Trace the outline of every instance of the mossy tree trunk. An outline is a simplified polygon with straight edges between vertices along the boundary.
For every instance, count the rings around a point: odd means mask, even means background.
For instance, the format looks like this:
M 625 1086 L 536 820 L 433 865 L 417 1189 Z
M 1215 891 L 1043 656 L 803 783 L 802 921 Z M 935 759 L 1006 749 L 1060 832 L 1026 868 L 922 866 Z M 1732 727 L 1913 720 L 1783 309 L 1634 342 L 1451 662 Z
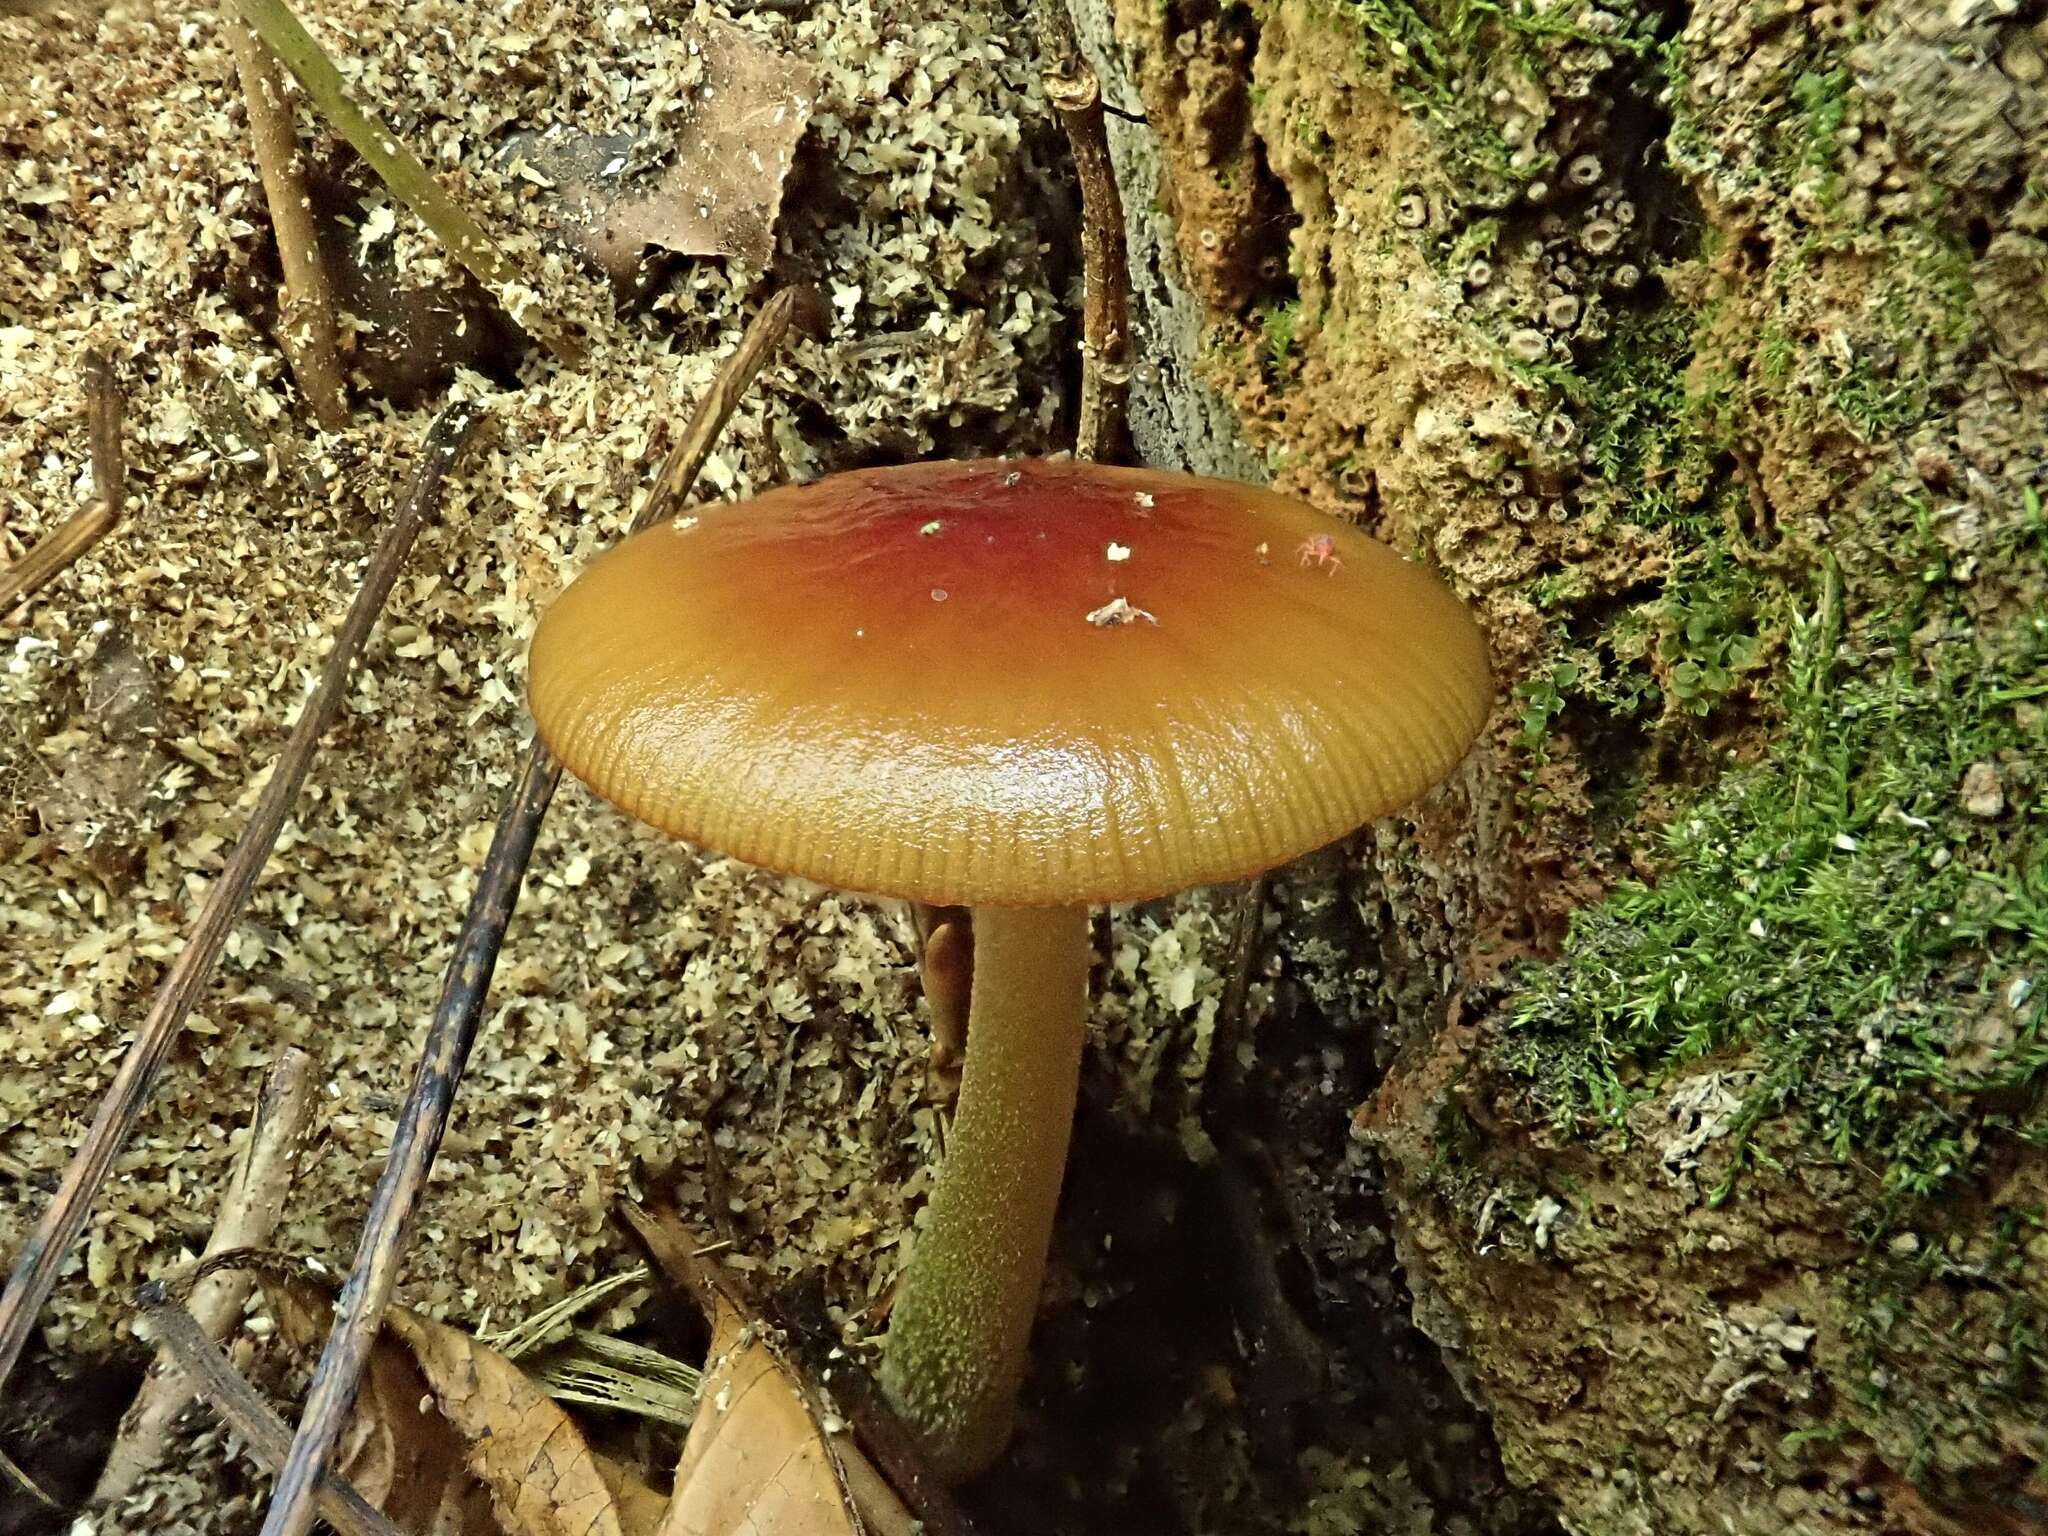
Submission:
M 2032 1530 L 2048 1515 L 2048 1226 L 2048 860 L 2043 793 L 2048 732 L 2048 20 L 2018 0 L 1706 0 L 1690 10 L 1430 0 L 1121 0 L 1113 20 L 1164 163 L 1156 194 L 1209 327 L 1206 364 L 1277 480 L 1439 566 L 1487 616 L 1503 689 L 1495 726 L 1459 782 L 1361 851 L 1344 882 L 1366 985 L 1324 1007 L 1370 1014 L 1388 1071 L 1357 1120 L 1380 1151 L 1413 1310 L 1494 1425 L 1510 1473 L 1549 1494 L 1577 1531 Z

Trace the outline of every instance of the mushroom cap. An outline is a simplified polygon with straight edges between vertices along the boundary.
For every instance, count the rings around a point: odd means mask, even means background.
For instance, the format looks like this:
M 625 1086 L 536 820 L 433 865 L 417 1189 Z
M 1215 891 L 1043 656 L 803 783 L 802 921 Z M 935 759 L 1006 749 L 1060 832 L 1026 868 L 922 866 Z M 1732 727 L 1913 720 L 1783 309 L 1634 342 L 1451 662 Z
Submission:
M 749 862 L 844 888 L 934 903 L 1026 905 L 1138 900 L 1259 872 L 1329 842 L 1418 796 L 1455 766 L 1487 715 L 1491 694 L 1485 642 L 1467 610 L 1433 576 L 1353 529 L 1272 491 L 1187 475 L 1067 460 L 990 460 L 924 463 L 843 474 L 700 510 L 632 536 L 591 564 L 544 615 L 530 650 L 530 704 L 544 742 L 569 770 L 628 813 L 666 832 Z

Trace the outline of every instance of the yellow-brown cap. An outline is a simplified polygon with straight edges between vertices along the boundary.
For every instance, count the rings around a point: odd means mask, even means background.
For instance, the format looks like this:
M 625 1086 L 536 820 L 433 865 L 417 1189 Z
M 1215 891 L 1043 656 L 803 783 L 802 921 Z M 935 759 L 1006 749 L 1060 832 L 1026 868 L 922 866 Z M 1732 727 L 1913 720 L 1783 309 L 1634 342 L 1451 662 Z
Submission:
M 1485 643 L 1467 610 L 1429 574 L 1359 533 L 1274 492 L 1199 477 L 1070 461 L 976 460 L 854 472 L 695 512 L 632 537 L 593 563 L 545 614 L 530 651 L 530 703 L 544 741 L 566 767 L 624 810 L 662 830 L 759 865 L 848 889 L 936 903 L 1023 905 L 1137 900 L 1257 872 L 1326 843 L 1418 796 L 1455 766 L 1485 718 L 1491 698 Z

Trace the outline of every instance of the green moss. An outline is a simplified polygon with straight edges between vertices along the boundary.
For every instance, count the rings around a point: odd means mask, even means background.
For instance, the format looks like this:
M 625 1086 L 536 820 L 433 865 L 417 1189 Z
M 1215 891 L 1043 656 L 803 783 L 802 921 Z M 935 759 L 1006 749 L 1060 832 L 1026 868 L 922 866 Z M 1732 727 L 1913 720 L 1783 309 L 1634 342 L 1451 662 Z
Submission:
M 1754 113 L 1756 102 L 1772 104 L 1761 116 L 1746 116 L 1739 124 L 1720 121 L 1719 113 L 1733 102 L 1731 95 L 1703 96 L 1693 89 L 1690 62 L 1681 40 L 1674 38 L 1660 46 L 1659 64 L 1672 119 L 1665 148 L 1674 167 L 1691 176 L 1712 181 L 1731 192 L 1782 199 L 1796 185 L 1808 185 L 1813 198 L 1799 217 L 1817 216 L 1824 228 L 1809 231 L 1802 257 L 1833 246 L 1842 232 L 1831 227 L 1843 196 L 1844 147 L 1839 136 L 1847 120 L 1854 80 L 1841 61 L 1848 41 L 1813 27 L 1803 32 L 1804 45 L 1780 59 L 1775 85 L 1743 94 L 1744 113 Z M 1760 146 L 1761 153 L 1738 152 L 1726 159 L 1717 145 L 1730 143 L 1739 134 L 1740 142 Z
M 1496 204 L 1550 167 L 1551 157 L 1537 152 L 1517 157 L 1502 135 L 1489 102 L 1498 69 L 1514 69 L 1540 79 L 1564 49 L 1592 46 L 1623 56 L 1645 56 L 1654 49 L 1655 14 L 1620 5 L 1622 25 L 1613 32 L 1585 29 L 1561 11 L 1544 11 L 1522 0 L 1326 0 L 1327 14 L 1338 24 L 1355 30 L 1369 63 L 1384 71 L 1397 94 L 1430 121 L 1454 184 L 1484 204 Z
M 1974 1471 L 1999 1459 L 2014 1420 L 2039 1422 L 2042 1399 L 2048 1392 L 2048 1351 L 2042 1311 L 2027 1283 L 2037 1267 L 2048 1222 L 2041 1211 L 2004 1208 L 1973 1237 L 1954 1233 L 1925 1240 L 1906 1234 L 1870 1253 L 1855 1274 L 1850 1336 L 1859 1354 L 1851 1401 L 1860 1427 L 1915 1482 Z M 2037 1454 L 2045 1441 L 2036 1429 Z
M 1676 584 L 1656 609 L 1657 649 L 1663 686 L 1672 710 L 1703 718 L 1734 693 L 1745 675 L 1755 671 L 1765 659 L 1772 641 L 1777 591 L 1757 578 L 1752 570 L 1716 552 L 1698 562 L 1700 569 Z
M 1719 1052 L 1756 1069 L 1737 1132 L 1731 1181 L 1757 1150 L 1751 1132 L 1767 1117 L 1793 1117 L 1824 1156 L 1873 1170 L 1883 1194 L 1870 1231 L 1888 1231 L 1903 1211 L 1971 1176 L 2004 1138 L 2048 1139 L 2048 1025 L 2033 977 L 2048 963 L 2048 850 L 2039 801 L 2024 797 L 1996 824 L 1966 815 L 1957 796 L 1971 765 L 2044 750 L 2042 719 L 2020 706 L 2048 686 L 2048 625 L 2031 623 L 1978 648 L 1915 644 L 1921 611 L 1902 607 L 1885 639 L 1894 659 L 1864 674 L 1834 675 L 1838 600 L 1831 594 L 1796 629 L 1785 695 L 1786 725 L 1764 763 L 1736 771 L 1668 829 L 1657 883 L 1626 885 L 1575 917 L 1560 961 L 1529 973 L 1498 1063 L 1523 1083 L 1538 1110 L 1565 1128 L 1616 1124 L 1628 1106 L 1672 1071 Z
M 1456 103 L 1462 91 L 1486 65 L 1503 55 L 1535 71 L 1545 62 L 1545 44 L 1577 42 L 1642 56 L 1653 50 L 1650 34 L 1656 19 L 1625 5 L 1614 8 L 1624 15 L 1624 24 L 1616 31 L 1596 31 L 1579 25 L 1561 12 L 1543 11 L 1518 0 L 1503 5 L 1493 0 L 1336 0 L 1338 11 L 1361 31 L 1376 57 L 1426 104 L 1447 107 Z
M 1859 354 L 1828 368 L 1828 398 L 1839 415 L 1861 441 L 1874 442 L 1898 433 L 1923 419 L 1930 404 L 1921 380 L 1881 372 L 1867 356 Z
M 1283 379 L 1291 373 L 1295 362 L 1294 349 L 1301 316 L 1300 300 L 1268 301 L 1258 307 L 1258 315 L 1261 340 L 1262 362 L 1269 379 Z
M 1743 495 L 1725 465 L 1732 386 L 1724 372 L 1702 369 L 1694 348 L 1712 313 L 1669 304 L 1650 310 L 1621 312 L 1610 335 L 1576 368 L 1555 368 L 1546 384 L 1571 405 L 1581 438 L 1577 451 L 1586 478 L 1576 491 L 1582 518 L 1598 519 L 1617 536 L 1645 542 L 1667 535 L 1675 550 L 1640 594 L 1622 603 L 1584 568 L 1569 566 L 1534 579 L 1527 596 L 1553 618 L 1551 657 L 1518 685 L 1526 812 L 1545 808 L 1540 782 L 1553 723 L 1578 709 L 1593 731 L 1632 721 L 1638 734 L 1705 717 L 1746 690 L 1774 654 L 1788 620 L 1782 586 L 1733 554 L 1728 533 Z M 1629 786 L 1604 782 L 1587 787 L 1590 799 L 1629 797 Z
M 1792 79 L 1790 93 L 1793 110 L 1787 129 L 1778 141 L 1790 159 L 1789 169 L 1795 178 L 1802 172 L 1819 174 L 1821 206 L 1831 208 L 1840 195 L 1839 171 L 1843 147 L 1838 136 L 1846 117 L 1850 82 L 1847 70 L 1838 65 L 1824 69 L 1807 68 Z
M 1703 504 L 1715 480 L 1715 463 L 1727 439 L 1721 425 L 1728 385 L 1718 381 L 1706 388 L 1692 378 L 1696 340 L 1712 314 L 1672 303 L 1646 311 L 1620 314 L 1609 337 L 1588 358 L 1581 377 L 1567 391 L 1581 406 L 1586 462 L 1606 484 L 1629 520 L 1650 528 L 1698 519 L 1715 510 Z
M 1440 241 L 1436 261 L 1441 270 L 1454 278 L 1462 276 L 1473 260 L 1491 255 L 1498 243 L 1502 230 L 1501 222 L 1496 218 L 1481 218 L 1473 221 L 1453 234 L 1449 234 Z
M 1568 567 L 1561 570 L 1548 572 L 1534 579 L 1527 589 L 1527 597 L 1539 609 L 1547 612 L 1567 607 L 1590 595 L 1593 589 L 1593 582 L 1580 567 Z
M 1797 346 L 1782 320 L 1774 318 L 1766 323 L 1762 331 L 1756 356 L 1760 380 L 1767 385 L 1781 385 L 1790 377 L 1798 361 Z
M 1790 33 L 1776 89 L 1700 99 L 1677 40 L 1658 49 L 1670 162 L 1766 235 L 1771 264 L 1757 283 L 1727 281 L 1729 265 L 1668 263 L 1663 303 L 1612 302 L 1605 338 L 1564 361 L 1501 365 L 1529 394 L 1563 469 L 1564 496 L 1545 504 L 1572 535 L 1518 590 L 1545 618 L 1548 646 L 1514 687 L 1523 812 L 1541 848 L 1585 846 L 1656 869 L 1574 917 L 1558 959 L 1520 974 L 1506 1024 L 1482 1035 L 1490 1072 L 1518 1086 L 1525 1110 L 1577 1142 L 1627 1139 L 1632 1109 L 1682 1075 L 1712 1065 L 1742 1098 L 1716 1200 L 1742 1198 L 1765 1160 L 1850 1167 L 1869 1196 L 1843 1216 L 1864 1246 L 1844 1284 L 1862 1359 L 1828 1361 L 1833 1395 L 1782 1448 L 1793 1462 L 1847 1436 L 1876 1440 L 1887 1463 L 1919 1474 L 1995 1461 L 2005 1404 L 2048 1400 L 2039 1294 L 2045 1213 L 1978 1204 L 2019 1143 L 2048 1146 L 2048 626 L 2039 585 L 2006 590 L 2048 555 L 2039 497 L 1967 534 L 1967 561 L 1935 537 L 1936 509 L 1887 489 L 1904 473 L 1901 439 L 1938 428 L 1948 437 L 1980 335 L 1966 231 L 1940 204 L 1858 192 L 1840 135 L 1856 102 L 1842 34 Z M 1473 85 L 1535 43 L 1488 17 L 1469 35 L 1421 0 L 1406 8 L 1346 7 L 1442 128 L 1473 121 Z M 1529 1166 L 1444 1103 L 1432 1179 L 1468 1217 Z M 1962 786 L 1985 763 L 2004 776 L 2004 813 L 1972 814 Z M 1433 260 L 1467 259 L 1457 224 L 1434 237 Z M 1838 539 L 1850 591 L 1814 548 Z M 1661 833 L 1646 828 L 1637 795 L 1653 794 Z M 1553 405 L 1569 415 L 1577 437 L 1554 436 Z M 1460 56 L 1480 68 L 1420 78 Z M 1689 304 L 1719 294 L 1730 313 Z
M 1572 408 L 1581 438 L 1580 460 L 1592 479 L 1588 494 L 1620 517 L 1644 527 L 1717 526 L 1722 514 L 1716 497 L 1725 479 L 1719 468 L 1731 436 L 1726 424 L 1737 396 L 1735 383 L 1725 370 L 1704 373 L 1696 364 L 1698 339 L 1712 319 L 1714 310 L 1669 303 L 1648 309 L 1620 311 L 1608 336 L 1576 363 L 1511 364 L 1508 369 L 1524 382 L 1553 392 Z
M 1847 327 L 1796 327 L 1789 307 L 1766 320 L 1749 352 L 1743 385 L 1730 391 L 1744 414 L 1768 413 L 1812 427 L 1823 408 L 1860 443 L 1882 445 L 1950 407 L 1956 360 L 1976 343 L 1984 328 L 1970 276 L 1971 256 L 1963 234 L 1934 215 L 1893 227 L 1886 236 L 1892 258 L 1882 266 Z M 1831 247 L 1824 241 L 1798 247 L 1802 260 Z
M 2001 632 L 1972 635 L 1936 544 L 1900 554 L 1905 583 L 1888 619 L 1845 647 L 1834 568 L 1792 634 L 1781 692 L 1784 722 L 1764 759 L 1736 769 L 1668 824 L 1656 881 L 1626 884 L 1574 918 L 1560 959 L 1526 972 L 1491 1065 L 1522 1085 L 1532 1108 L 1570 1136 L 1626 1135 L 1628 1111 L 1672 1075 L 1712 1058 L 1744 1093 L 1717 1201 L 1738 1195 L 1747 1168 L 1786 1154 L 1853 1167 L 1872 1181 L 1868 1204 L 1847 1214 L 1865 1249 L 1847 1279 L 1853 1358 L 1836 1375 L 1845 1395 L 1828 1421 L 1786 1437 L 1787 1459 L 1854 1432 L 1917 1480 L 1965 1473 L 1997 1458 L 2001 1435 L 2048 1396 L 2048 1327 L 2027 1277 L 2043 1252 L 2044 1212 L 2008 1206 L 1975 1215 L 1967 1193 L 2020 1142 L 2048 1147 L 2048 815 L 2039 768 L 2048 752 L 2048 614 L 2041 606 Z M 2012 527 L 1992 541 L 2001 557 L 2020 565 L 2048 554 L 2048 524 L 2032 491 Z M 1484 1189 L 1489 1167 L 1462 1143 L 1471 1130 L 1439 1137 L 1446 1189 Z M 1528 688 L 1524 733 L 1535 734 L 1580 679 L 1555 669 Z M 1999 764 L 2008 805 L 1997 818 L 1971 812 L 1962 791 L 1973 765 Z M 1844 671 L 1842 657 L 1874 656 L 1862 670 Z
M 1952 353 L 1971 345 L 1984 327 L 1971 273 L 1974 259 L 1966 238 L 1958 228 L 1929 219 L 1915 224 L 1896 237 L 1903 246 L 1908 270 L 1921 297 L 1932 312 L 1935 337 Z M 1902 299 L 1887 307 L 1887 316 L 1902 328 L 1912 328 L 1916 319 L 1916 306 Z
M 1779 1452 L 1788 1459 L 1796 1460 L 1803 1457 L 1809 1447 L 1837 1445 L 1853 1432 L 1853 1426 L 1841 1421 L 1827 1421 L 1820 1424 L 1805 1427 L 1788 1433 L 1780 1439 Z
M 1661 45 L 1657 57 L 1658 71 L 1664 87 L 1661 99 L 1668 104 L 1670 123 L 1665 142 L 1665 151 L 1674 167 L 1696 176 L 1705 174 L 1715 163 L 1704 123 L 1693 109 L 1690 60 L 1681 35 L 1672 37 Z

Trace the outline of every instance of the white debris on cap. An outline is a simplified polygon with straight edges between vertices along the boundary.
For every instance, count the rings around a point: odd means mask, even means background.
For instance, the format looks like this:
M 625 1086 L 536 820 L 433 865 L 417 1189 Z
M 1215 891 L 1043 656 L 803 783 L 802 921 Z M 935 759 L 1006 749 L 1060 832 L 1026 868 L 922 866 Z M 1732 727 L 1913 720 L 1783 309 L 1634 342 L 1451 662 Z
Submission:
M 1097 627 L 1118 627 L 1140 621 L 1153 624 L 1158 624 L 1157 617 L 1148 611 L 1131 605 L 1126 598 L 1120 596 L 1086 615 L 1086 622 Z

